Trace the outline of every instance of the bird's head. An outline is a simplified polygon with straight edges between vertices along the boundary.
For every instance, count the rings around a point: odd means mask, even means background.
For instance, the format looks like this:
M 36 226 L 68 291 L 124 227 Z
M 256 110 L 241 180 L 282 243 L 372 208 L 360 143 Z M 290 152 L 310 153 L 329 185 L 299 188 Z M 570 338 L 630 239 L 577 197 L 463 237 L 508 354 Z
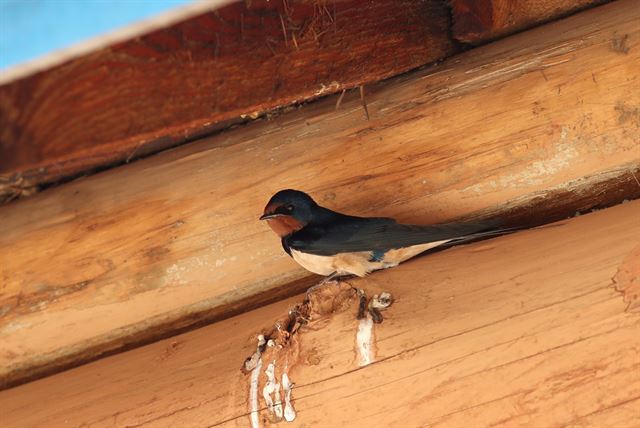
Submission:
M 301 191 L 286 189 L 278 192 L 270 199 L 265 208 L 260 220 L 266 220 L 273 231 L 281 237 L 287 236 L 301 229 L 312 221 L 315 210 L 318 206 L 309 195 Z

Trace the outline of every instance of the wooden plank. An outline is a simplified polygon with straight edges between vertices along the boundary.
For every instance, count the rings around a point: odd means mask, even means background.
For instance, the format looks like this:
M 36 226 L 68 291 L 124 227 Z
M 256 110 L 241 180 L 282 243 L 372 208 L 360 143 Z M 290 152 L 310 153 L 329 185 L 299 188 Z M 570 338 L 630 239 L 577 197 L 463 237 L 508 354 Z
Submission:
M 621 295 L 614 290 L 612 280 L 628 255 L 640 246 L 639 200 L 546 227 L 452 249 L 413 260 L 397 268 L 379 272 L 363 280 L 350 281 L 353 286 L 365 288 L 368 293 L 389 291 L 396 297 L 382 324 L 374 325 L 374 353 L 371 364 L 359 367 L 355 347 L 357 326 L 355 301 L 331 315 L 316 315 L 282 349 L 268 348 L 263 355 L 263 370 L 275 359 L 278 381 L 287 358 L 289 375 L 295 384 L 292 392 L 297 418 L 291 426 L 465 427 L 471 419 L 476 427 L 507 426 L 637 426 L 640 392 L 639 337 L 640 315 L 626 312 Z M 47 426 L 190 427 L 249 426 L 249 377 L 239 370 L 245 357 L 254 352 L 256 335 L 269 329 L 302 295 L 191 332 L 95 362 L 0 393 L 4 427 Z M 270 417 L 261 394 L 267 375 L 259 373 L 260 426 L 269 426 Z M 340 288 L 332 284 L 323 294 L 334 297 Z
M 501 0 L 451 0 L 453 25 L 452 26 L 453 37 L 458 41 L 475 44 L 485 42 L 527 29 L 548 21 L 566 16 L 586 8 L 602 4 L 609 0 L 521 0 L 517 1 Z
M 256 0 L 249 2 L 237 2 L 140 37 L 103 49 L 57 67 L 0 87 L 0 172 L 6 176 L 0 192 L 6 198 L 14 197 L 39 185 L 135 158 L 178 144 L 272 109 L 315 98 L 401 73 L 449 55 L 454 51 L 448 30 L 449 19 L 447 5 L 439 1 L 386 0 L 373 2 L 362 0 L 296 2 Z
M 540 222 L 639 196 L 640 154 L 637 149 L 639 92 L 634 90 L 640 71 L 640 33 L 637 2 L 621 1 L 470 52 L 437 66 L 366 90 L 371 121 L 366 121 L 358 93 L 348 93 L 336 112 L 334 97 L 271 120 L 264 120 L 185 147 L 68 184 L 0 208 L 0 276 L 3 286 L 0 298 L 0 375 L 6 385 L 169 334 L 196 323 L 215 320 L 290 295 L 314 280 L 283 253 L 278 240 L 257 218 L 270 195 L 281 188 L 294 187 L 308 191 L 322 204 L 355 214 L 392 216 L 410 223 L 430 223 L 466 216 L 502 215 L 516 223 Z M 628 34 L 628 52 L 620 52 L 611 41 Z

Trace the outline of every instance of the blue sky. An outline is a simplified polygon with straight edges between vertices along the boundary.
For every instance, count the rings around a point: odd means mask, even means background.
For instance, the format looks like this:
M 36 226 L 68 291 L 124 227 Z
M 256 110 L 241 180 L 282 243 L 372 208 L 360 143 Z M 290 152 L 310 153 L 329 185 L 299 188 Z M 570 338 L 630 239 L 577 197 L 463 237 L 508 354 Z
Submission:
M 0 0 L 0 69 L 25 62 L 56 50 L 99 35 L 190 2 L 189 0 Z

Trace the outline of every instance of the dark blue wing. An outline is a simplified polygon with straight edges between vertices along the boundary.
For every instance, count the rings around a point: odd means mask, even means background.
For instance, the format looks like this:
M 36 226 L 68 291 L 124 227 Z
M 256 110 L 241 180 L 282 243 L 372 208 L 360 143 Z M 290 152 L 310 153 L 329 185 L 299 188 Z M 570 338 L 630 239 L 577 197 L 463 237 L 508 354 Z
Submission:
M 382 251 L 438 241 L 457 239 L 465 239 L 476 234 L 492 229 L 490 225 L 478 223 L 446 224 L 427 226 L 406 225 L 396 223 L 393 219 L 383 218 L 367 218 L 347 217 L 339 221 L 334 221 L 329 224 L 308 226 L 288 238 L 287 245 L 291 248 L 308 253 L 319 255 L 331 255 L 347 252 L 372 251 Z

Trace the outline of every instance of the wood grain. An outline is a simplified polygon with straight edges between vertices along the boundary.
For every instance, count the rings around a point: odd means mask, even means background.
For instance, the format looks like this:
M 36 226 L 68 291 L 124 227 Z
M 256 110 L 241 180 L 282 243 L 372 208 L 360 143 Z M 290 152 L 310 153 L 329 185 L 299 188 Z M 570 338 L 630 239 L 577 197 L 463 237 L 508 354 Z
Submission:
M 640 156 L 638 141 L 640 92 L 634 90 L 640 76 L 640 9 L 635 1 L 620 1 L 461 55 L 439 65 L 366 89 L 370 120 L 366 120 L 358 93 L 347 93 L 339 110 L 335 111 L 336 98 L 328 98 L 271 120 L 264 120 L 116 169 L 82 179 L 0 208 L 0 342 L 0 376 L 5 386 L 175 332 L 198 323 L 220 319 L 297 292 L 314 280 L 281 251 L 279 240 L 257 219 L 269 197 L 279 189 L 293 187 L 308 191 L 323 205 L 354 214 L 391 216 L 405 222 L 426 224 L 462 217 L 497 215 L 522 223 L 538 223 L 639 196 Z M 616 47 L 624 36 L 626 52 Z
M 361 0 L 331 1 L 279 1 L 255 0 L 237 2 L 140 37 L 105 48 L 51 69 L 0 87 L 0 172 L 6 176 L 0 192 L 9 198 L 44 183 L 125 161 L 188 141 L 248 117 L 254 117 L 268 110 L 315 98 L 401 73 L 449 55 L 454 51 L 448 32 L 449 20 L 447 5 L 440 1 L 385 0 L 373 2 Z
M 474 427 L 507 426 L 637 427 L 640 398 L 640 316 L 625 312 L 625 303 L 612 284 L 618 268 L 640 242 L 640 200 L 541 228 L 456 248 L 416 259 L 351 284 L 371 292 L 390 291 L 397 301 L 385 313 L 385 322 L 374 327 L 375 355 L 372 364 L 358 368 L 354 348 L 357 325 L 355 304 L 325 317 L 316 317 L 294 336 L 295 345 L 274 352 L 264 361 L 289 357 L 288 373 L 295 384 L 292 400 L 298 417 L 290 426 L 467 427 L 471 419 Z M 266 332 L 302 295 L 188 333 L 98 361 L 0 393 L 4 427 L 67 426 L 125 427 L 249 427 L 248 402 L 249 377 L 239 370 L 244 359 L 254 351 L 256 334 Z M 260 426 L 272 426 L 269 414 L 260 393 Z M 267 376 L 260 374 L 260 392 Z
M 452 28 L 453 37 L 458 41 L 475 44 L 488 41 L 530 28 L 553 19 L 561 18 L 586 8 L 602 4 L 609 0 L 521 0 L 517 1 L 501 0 L 451 0 L 452 14 L 453 23 Z

